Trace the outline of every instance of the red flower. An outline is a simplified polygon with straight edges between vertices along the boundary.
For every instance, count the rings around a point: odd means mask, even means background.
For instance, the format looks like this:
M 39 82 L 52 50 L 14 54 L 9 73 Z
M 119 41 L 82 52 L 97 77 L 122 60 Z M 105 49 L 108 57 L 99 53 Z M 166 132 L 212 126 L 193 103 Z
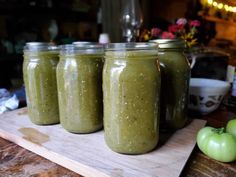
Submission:
M 157 37 L 159 34 L 160 36 L 161 30 L 158 28 L 152 28 L 151 31 L 151 36 L 153 37 Z
M 164 39 L 174 39 L 175 37 L 173 33 L 164 31 L 162 34 L 161 38 Z
M 190 27 L 196 27 L 200 26 L 200 22 L 198 20 L 194 20 L 190 22 Z
M 168 31 L 172 33 L 175 33 L 181 30 L 182 28 L 183 30 L 184 25 L 180 24 L 174 24 L 168 27 Z

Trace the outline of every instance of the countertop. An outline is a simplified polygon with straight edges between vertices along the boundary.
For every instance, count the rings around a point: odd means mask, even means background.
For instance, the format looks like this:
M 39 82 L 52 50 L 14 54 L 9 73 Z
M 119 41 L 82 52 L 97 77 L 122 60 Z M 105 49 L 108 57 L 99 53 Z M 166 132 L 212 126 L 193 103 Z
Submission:
M 30 176 L 35 177 L 79 177 L 81 176 L 58 165 L 23 148 L 15 144 L 1 138 L 0 139 L 0 177 L 26 177 Z M 181 176 L 194 177 L 208 177 L 212 176 L 217 177 L 231 177 L 236 176 L 236 162 L 230 163 L 224 163 L 218 162 L 209 158 L 200 152 L 197 146 L 196 146 L 183 171 Z M 225 125 L 227 121 L 233 118 L 236 118 L 236 108 L 232 111 L 223 106 L 221 106 L 218 110 L 208 115 L 200 117 L 196 117 L 202 119 L 207 120 L 207 124 L 214 127 L 220 127 Z

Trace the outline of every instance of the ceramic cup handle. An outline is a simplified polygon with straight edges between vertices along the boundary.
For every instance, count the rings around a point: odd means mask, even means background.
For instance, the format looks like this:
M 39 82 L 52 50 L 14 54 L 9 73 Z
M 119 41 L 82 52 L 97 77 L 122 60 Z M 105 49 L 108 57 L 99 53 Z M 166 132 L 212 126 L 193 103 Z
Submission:
M 193 56 L 189 57 L 189 60 L 191 60 L 191 65 L 190 63 L 191 70 L 193 68 L 196 62 L 196 56 Z

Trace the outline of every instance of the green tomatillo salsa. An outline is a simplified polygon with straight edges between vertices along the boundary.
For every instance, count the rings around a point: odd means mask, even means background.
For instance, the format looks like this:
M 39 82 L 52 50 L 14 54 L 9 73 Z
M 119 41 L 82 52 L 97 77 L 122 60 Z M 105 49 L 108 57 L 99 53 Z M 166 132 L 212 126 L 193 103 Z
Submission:
M 161 67 L 161 76 L 162 80 L 161 87 L 161 128 L 166 129 L 178 129 L 184 127 L 188 121 L 187 113 L 188 99 L 188 95 L 190 75 L 191 70 L 188 62 L 186 58 L 183 53 L 184 48 L 185 46 L 185 42 L 181 40 L 175 39 L 159 39 L 154 41 L 159 44 L 158 57 L 160 61 Z
M 59 60 L 58 53 L 57 51 L 52 51 L 48 49 L 48 45 L 43 43 L 38 43 L 39 46 L 35 45 L 32 49 L 29 43 L 25 48 L 24 54 L 23 73 L 26 92 L 27 99 L 28 113 L 30 118 L 32 122 L 36 124 L 43 125 L 59 123 L 59 115 L 58 106 L 57 91 L 56 74 L 56 70 L 57 64 Z
M 108 146 L 114 151 L 127 154 L 140 154 L 145 153 L 153 149 L 157 145 L 159 137 L 159 107 L 160 81 L 160 74 L 159 63 L 157 57 L 157 52 L 153 49 L 154 45 L 143 43 L 138 43 L 134 44 L 111 44 L 110 47 L 106 50 L 105 57 L 105 63 L 103 73 L 103 83 L 104 105 L 104 119 L 105 139 Z
M 103 124 L 103 113 L 102 90 L 102 72 L 103 64 L 102 60 L 103 56 L 103 49 L 99 47 L 95 49 L 96 46 L 81 46 L 78 48 L 68 45 L 64 47 L 60 55 L 60 61 L 58 65 L 57 72 L 57 80 L 59 101 L 60 115 L 60 120 L 61 124 L 64 128 L 70 132 L 77 133 L 90 133 L 98 130 L 102 128 Z

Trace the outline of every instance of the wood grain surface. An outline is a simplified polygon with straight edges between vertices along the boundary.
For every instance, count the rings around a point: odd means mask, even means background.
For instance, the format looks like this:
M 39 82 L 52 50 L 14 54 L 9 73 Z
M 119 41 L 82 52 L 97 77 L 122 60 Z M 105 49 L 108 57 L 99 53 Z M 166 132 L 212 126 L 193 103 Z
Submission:
M 195 145 L 195 140 L 196 132 L 205 125 L 205 121 L 196 119 L 187 127 L 174 133 L 165 143 L 158 147 L 153 151 L 147 154 L 141 155 L 124 155 L 113 152 L 106 146 L 103 137 L 103 130 L 96 133 L 85 135 L 72 134 L 65 131 L 60 125 L 46 126 L 38 126 L 34 125 L 30 122 L 26 113 L 26 109 L 21 109 L 19 110 L 10 112 L 0 116 L 0 136 L 30 150 L 44 157 L 84 176 L 144 176 L 179 176 L 185 164 Z
M 23 148 L 15 144 L 4 139 L 0 138 L 0 177 L 83 177 L 78 174 L 60 166 L 42 157 Z

